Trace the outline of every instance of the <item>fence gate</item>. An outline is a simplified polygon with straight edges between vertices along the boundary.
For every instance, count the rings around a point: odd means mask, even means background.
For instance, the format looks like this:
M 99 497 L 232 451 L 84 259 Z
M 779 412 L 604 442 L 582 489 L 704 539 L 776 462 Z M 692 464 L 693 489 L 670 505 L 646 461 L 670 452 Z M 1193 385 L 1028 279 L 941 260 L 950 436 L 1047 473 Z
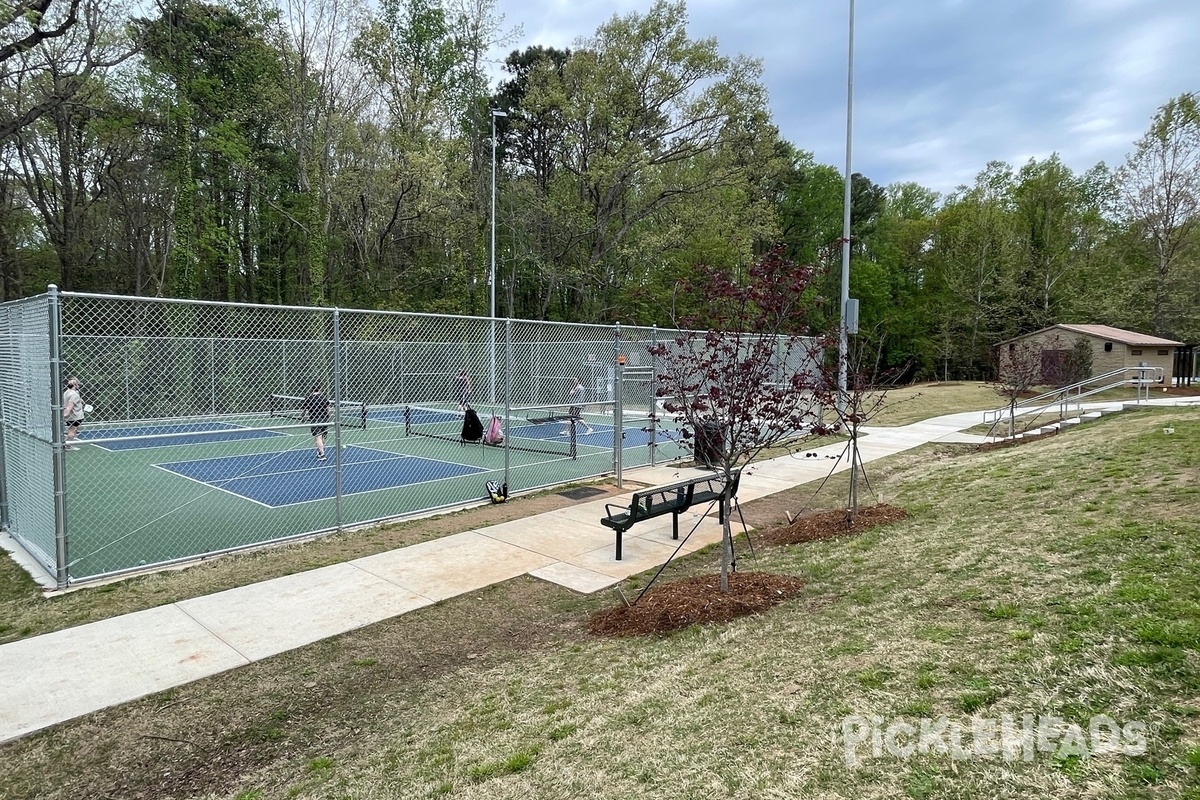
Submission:
M 1196 373 L 1195 355 L 1196 345 L 1187 345 L 1175 348 L 1174 361 L 1172 373 L 1175 378 L 1175 384 L 1179 386 L 1191 386 Z

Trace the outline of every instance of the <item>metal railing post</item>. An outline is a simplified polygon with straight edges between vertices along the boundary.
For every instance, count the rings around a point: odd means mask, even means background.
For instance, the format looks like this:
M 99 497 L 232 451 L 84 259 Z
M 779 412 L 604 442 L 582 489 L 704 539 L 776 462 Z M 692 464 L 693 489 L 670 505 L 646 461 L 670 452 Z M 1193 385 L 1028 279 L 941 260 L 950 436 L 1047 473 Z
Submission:
M 612 362 L 614 373 L 614 395 L 615 405 L 613 415 L 614 419 L 613 466 L 618 488 L 623 488 L 623 433 L 624 411 L 623 407 L 624 387 L 624 360 L 621 355 L 621 326 L 617 321 L 614 332 L 614 352 Z
M 6 406 L 4 400 L 4 392 L 0 388 L 0 530 L 8 530 L 11 523 L 7 490 L 8 478 L 5 456 L 6 439 L 5 438 L 8 422 Z M 2 330 L 6 338 L 16 336 L 13 327 L 13 313 L 10 308 L 0 308 L 0 314 L 3 320 Z
M 0 531 L 8 530 L 10 523 L 10 516 L 7 489 L 8 480 L 5 453 L 6 439 L 5 439 L 7 423 L 3 397 L 3 392 L 0 392 Z
M 657 467 L 657 444 L 656 440 L 658 419 L 657 414 L 658 409 L 657 400 L 657 356 L 653 356 L 650 360 L 651 372 L 649 386 L 649 406 L 648 410 L 650 430 L 649 434 L 650 444 L 650 466 Z M 651 327 L 651 348 L 656 350 L 658 344 L 657 325 Z

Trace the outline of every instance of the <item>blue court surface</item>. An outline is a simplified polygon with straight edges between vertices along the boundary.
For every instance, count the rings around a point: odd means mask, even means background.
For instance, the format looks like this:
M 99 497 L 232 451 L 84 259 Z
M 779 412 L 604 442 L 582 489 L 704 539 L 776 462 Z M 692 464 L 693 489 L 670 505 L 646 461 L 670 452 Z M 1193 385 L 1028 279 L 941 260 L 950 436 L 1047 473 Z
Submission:
M 403 424 L 405 420 L 405 413 L 403 409 L 392 408 L 388 409 L 372 409 L 368 408 L 368 420 Z M 430 422 L 448 420 L 456 416 L 461 423 L 462 415 L 453 415 L 453 412 L 445 411 L 435 419 L 434 415 L 413 413 L 413 422 Z
M 266 438 L 285 435 L 274 431 L 242 427 L 220 422 L 192 422 L 188 423 L 164 423 L 157 425 L 139 425 L 115 428 L 82 429 L 78 438 L 82 441 L 95 440 L 122 439 L 123 441 L 99 441 L 95 446 L 112 451 L 142 449 Z
M 514 444 L 530 440 L 561 444 L 564 448 L 569 446 L 569 419 L 563 417 L 545 420 L 537 420 L 514 418 L 507 434 Z M 430 426 L 435 433 L 445 438 L 455 438 L 462 423 L 463 415 L 453 410 L 413 407 L 408 412 L 408 419 L 415 427 L 415 432 L 420 433 L 422 426 Z M 599 424 L 589 421 L 590 432 L 585 433 L 581 423 L 576 429 L 576 443 L 590 447 L 612 448 L 613 443 L 613 425 Z M 637 427 L 627 427 L 624 431 L 622 448 L 647 445 L 650 439 L 650 432 Z M 384 422 L 406 423 L 406 410 L 393 408 L 369 411 L 368 418 Z M 679 432 L 659 426 L 654 432 L 656 443 L 665 444 L 680 440 Z M 490 413 L 481 413 L 481 419 L 486 430 L 490 420 Z
M 569 442 L 569 432 L 564 434 L 562 422 L 515 426 L 513 430 L 514 442 L 523 438 L 565 442 Z M 609 449 L 613 448 L 613 425 L 590 424 L 590 432 L 585 433 L 582 426 L 576 427 L 576 440 L 578 444 Z M 623 432 L 622 447 L 627 448 L 646 445 L 650 440 L 650 431 L 637 428 L 625 428 Z M 680 439 L 677 431 L 658 428 L 654 431 L 655 444 L 666 444 Z
M 623 439 L 623 448 L 647 445 L 650 440 L 650 431 L 637 428 L 625 428 Z M 677 430 L 658 428 L 654 429 L 654 440 L 657 445 L 679 442 L 682 438 Z M 611 429 L 603 433 L 611 441 Z M 597 435 L 596 429 L 593 428 L 593 436 Z
M 335 497 L 334 453 L 331 447 L 326 462 L 317 461 L 313 448 L 253 454 L 160 464 L 159 468 L 246 498 L 269 507 L 279 507 Z M 459 477 L 485 471 L 481 468 L 349 445 L 342 452 L 342 491 L 344 495 L 363 493 L 448 478 Z

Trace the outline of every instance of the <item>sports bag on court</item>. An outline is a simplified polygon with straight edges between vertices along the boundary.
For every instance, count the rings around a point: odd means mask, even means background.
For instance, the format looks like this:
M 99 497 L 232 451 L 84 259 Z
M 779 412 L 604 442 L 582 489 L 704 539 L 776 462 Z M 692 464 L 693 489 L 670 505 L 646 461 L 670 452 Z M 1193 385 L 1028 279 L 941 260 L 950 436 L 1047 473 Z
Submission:
M 504 439 L 500 420 L 496 415 L 492 415 L 491 419 L 484 437 L 484 443 L 489 445 L 498 446 L 502 444 Z
M 483 425 L 476 411 L 472 408 L 468 407 L 465 411 L 464 420 L 461 433 L 461 437 L 464 442 L 469 441 L 479 441 L 483 436 L 484 430 Z

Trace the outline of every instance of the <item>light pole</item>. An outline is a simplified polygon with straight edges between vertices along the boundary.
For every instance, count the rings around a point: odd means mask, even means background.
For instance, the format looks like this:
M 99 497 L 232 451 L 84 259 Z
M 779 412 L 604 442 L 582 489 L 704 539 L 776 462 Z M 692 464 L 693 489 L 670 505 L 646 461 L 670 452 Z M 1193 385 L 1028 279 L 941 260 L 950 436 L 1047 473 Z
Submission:
M 846 162 L 844 180 L 844 195 L 840 311 L 838 386 L 838 408 L 843 411 L 846 403 L 849 319 L 850 313 L 849 285 L 851 245 L 850 237 L 851 229 L 851 189 L 852 185 L 851 170 L 853 89 L 854 36 L 854 0 L 849 1 L 848 74 L 846 138 Z
M 849 280 L 850 276 L 852 175 L 851 168 L 852 134 L 854 40 L 854 20 L 855 0 L 849 0 L 848 62 L 846 142 L 846 161 L 844 183 L 843 233 L 842 243 L 841 304 L 839 347 L 838 404 L 839 411 L 844 415 L 849 405 L 848 381 L 849 333 L 857 331 L 857 302 L 849 299 Z M 857 476 L 859 457 L 857 442 L 857 423 L 853 423 L 848 449 L 850 456 L 850 478 L 849 507 L 853 512 L 858 510 Z
M 490 291 L 489 322 L 490 386 L 490 402 L 494 404 L 496 400 L 496 329 L 495 325 L 496 311 L 496 176 L 497 163 L 496 154 L 497 148 L 496 117 L 508 117 L 507 112 L 490 108 L 491 124 L 492 173 L 491 192 L 491 233 L 489 283 Z

